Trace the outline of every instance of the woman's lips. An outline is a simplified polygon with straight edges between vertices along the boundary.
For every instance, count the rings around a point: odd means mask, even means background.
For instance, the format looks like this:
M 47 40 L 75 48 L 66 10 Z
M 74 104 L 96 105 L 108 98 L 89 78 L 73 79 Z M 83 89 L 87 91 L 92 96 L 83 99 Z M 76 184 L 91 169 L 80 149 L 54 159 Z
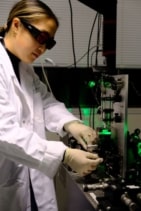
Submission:
M 34 52 L 34 53 L 31 54 L 36 58 L 37 58 L 41 55 L 39 54 Z

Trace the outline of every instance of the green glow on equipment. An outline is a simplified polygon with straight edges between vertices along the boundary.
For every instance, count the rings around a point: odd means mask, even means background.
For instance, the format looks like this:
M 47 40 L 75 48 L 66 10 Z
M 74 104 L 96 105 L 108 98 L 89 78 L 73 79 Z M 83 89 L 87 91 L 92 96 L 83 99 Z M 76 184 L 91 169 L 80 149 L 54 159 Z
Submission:
M 96 85 L 95 81 L 89 81 L 88 84 L 89 87 L 92 88 Z
M 141 156 L 141 143 L 140 141 L 137 145 L 138 149 L 138 155 Z
M 111 131 L 110 131 L 107 129 L 101 129 L 103 130 L 99 132 L 99 135 L 111 135 Z
M 90 114 L 90 108 L 82 108 L 82 112 L 84 116 L 89 116 Z

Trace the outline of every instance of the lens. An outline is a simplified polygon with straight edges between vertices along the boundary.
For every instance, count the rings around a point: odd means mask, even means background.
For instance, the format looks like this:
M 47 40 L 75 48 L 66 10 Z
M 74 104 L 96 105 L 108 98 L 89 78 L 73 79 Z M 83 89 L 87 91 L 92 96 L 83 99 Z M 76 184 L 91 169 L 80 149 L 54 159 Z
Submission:
M 36 37 L 36 39 L 40 44 L 45 44 L 50 38 L 48 33 L 46 32 L 39 32 L 41 33 L 37 35 L 39 36 Z
M 55 42 L 54 38 L 50 37 L 49 33 L 47 32 L 41 31 L 29 23 L 22 19 L 20 19 L 23 24 L 28 30 L 31 34 L 37 41 L 38 42 L 42 45 L 46 44 L 46 48 L 49 49 L 51 49 L 56 44 L 56 40 Z

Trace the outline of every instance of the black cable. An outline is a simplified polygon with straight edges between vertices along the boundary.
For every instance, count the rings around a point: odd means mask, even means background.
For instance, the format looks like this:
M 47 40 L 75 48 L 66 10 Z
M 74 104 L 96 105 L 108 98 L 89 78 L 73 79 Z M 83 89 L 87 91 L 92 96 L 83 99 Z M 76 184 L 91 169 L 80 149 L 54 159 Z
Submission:
M 88 69 L 89 67 L 89 59 L 91 42 L 92 36 L 94 29 L 95 24 L 98 17 L 98 24 L 97 39 L 96 50 L 92 53 L 91 60 L 91 67 L 92 65 L 92 58 L 94 53 L 96 53 L 96 66 L 97 64 L 98 51 L 100 51 L 99 49 L 100 45 L 99 44 L 100 40 L 101 24 L 101 16 L 98 12 L 95 16 L 91 31 L 89 39 L 88 48 L 87 63 Z M 95 127 L 94 123 L 95 115 L 94 111 L 94 107 L 92 108 L 91 109 L 91 113 L 90 117 L 92 114 L 92 125 L 93 129 Z M 98 105 L 99 105 L 99 103 L 96 94 L 97 96 L 97 90 L 96 88 L 95 93 L 93 93 L 93 94 L 96 100 Z M 91 91 L 93 92 L 93 90 Z
M 87 53 L 88 51 L 87 60 L 87 66 L 89 69 L 89 56 L 91 43 L 92 36 L 94 28 L 98 15 L 98 13 L 96 13 L 93 24 L 92 25 L 92 26 L 89 39 L 88 45 L 88 49 Z
M 74 61 L 74 65 L 76 69 L 76 62 L 77 64 L 76 60 L 75 47 L 74 40 L 74 36 L 73 23 L 73 11 L 72 7 L 71 0 L 69 0 L 70 11 L 71 19 L 71 26 L 72 40 L 72 46 Z
M 93 51 L 91 55 L 91 64 L 90 62 L 92 68 L 93 65 L 93 59 L 94 54 L 96 54 L 98 52 L 102 52 L 102 49 L 98 49 L 98 50 Z M 95 67 L 96 65 L 97 64 L 94 65 Z
M 74 35 L 73 24 L 73 11 L 72 7 L 71 0 L 69 0 L 70 11 L 71 19 L 71 26 L 72 40 L 72 46 L 74 61 L 74 66 L 76 70 L 77 67 L 76 57 L 75 50 Z M 80 119 L 82 119 L 82 114 L 80 105 L 78 103 L 79 115 L 80 115 Z
M 77 65 L 86 55 L 87 57 L 88 51 L 84 53 L 76 62 Z M 97 47 L 98 46 L 92 46 L 89 50 L 89 52 L 93 49 Z M 67 67 L 71 67 L 75 64 L 72 64 Z
M 98 53 L 103 51 L 101 50 L 103 49 L 99 49 L 100 45 L 100 39 L 101 25 L 101 16 L 99 13 L 98 20 L 98 24 L 97 37 L 97 41 L 96 50 L 92 52 L 91 57 L 91 63 L 90 63 L 92 68 L 93 64 L 93 58 L 94 54 L 96 54 L 95 61 L 95 65 L 93 66 L 97 67 L 98 65 Z
M 98 23 L 97 36 L 97 43 L 96 47 L 97 45 L 96 51 L 95 64 L 96 68 L 98 65 L 98 60 L 99 46 L 100 39 L 101 25 L 101 14 L 98 14 Z

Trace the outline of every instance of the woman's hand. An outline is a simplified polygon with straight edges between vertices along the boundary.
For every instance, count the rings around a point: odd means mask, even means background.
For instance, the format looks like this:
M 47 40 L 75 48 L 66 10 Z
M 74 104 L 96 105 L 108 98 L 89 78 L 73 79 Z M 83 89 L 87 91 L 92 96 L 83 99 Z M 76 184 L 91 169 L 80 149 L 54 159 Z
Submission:
M 64 163 L 71 167 L 71 169 L 78 173 L 79 173 L 80 176 L 85 176 L 89 174 L 93 171 L 96 170 L 97 166 L 102 162 L 103 162 L 103 159 L 98 157 L 98 155 L 93 153 L 82 151 L 84 150 L 77 149 L 67 148 L 65 152 L 64 159 Z
M 97 133 L 94 129 L 90 127 L 85 125 L 82 123 L 78 121 L 74 121 L 67 123 L 64 125 L 64 129 L 69 133 L 77 140 L 79 144 L 81 144 L 84 149 L 87 150 L 89 145 L 92 145 L 96 143 L 98 137 Z

